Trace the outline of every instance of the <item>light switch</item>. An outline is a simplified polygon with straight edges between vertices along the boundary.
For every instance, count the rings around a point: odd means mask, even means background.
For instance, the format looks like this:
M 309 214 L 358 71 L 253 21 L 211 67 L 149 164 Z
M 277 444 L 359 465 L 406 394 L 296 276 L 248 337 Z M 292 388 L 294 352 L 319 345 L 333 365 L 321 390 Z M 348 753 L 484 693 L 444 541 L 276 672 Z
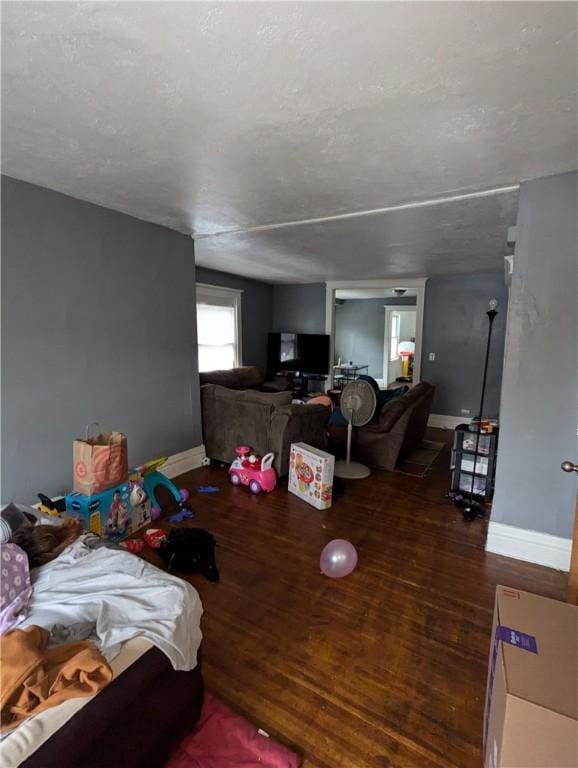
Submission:
M 435 352 L 430 352 L 428 356 L 429 361 L 435 361 Z

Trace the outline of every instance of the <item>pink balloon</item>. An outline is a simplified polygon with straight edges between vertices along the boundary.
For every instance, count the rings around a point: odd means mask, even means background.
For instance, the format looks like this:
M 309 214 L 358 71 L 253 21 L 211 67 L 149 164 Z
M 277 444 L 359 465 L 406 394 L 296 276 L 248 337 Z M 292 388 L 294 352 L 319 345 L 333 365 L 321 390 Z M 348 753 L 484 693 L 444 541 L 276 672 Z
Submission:
M 321 552 L 320 561 L 320 565 L 322 573 L 327 576 L 333 578 L 341 578 L 351 573 L 356 567 L 358 560 L 358 556 L 355 548 L 349 541 L 341 539 L 335 539 L 328 543 Z

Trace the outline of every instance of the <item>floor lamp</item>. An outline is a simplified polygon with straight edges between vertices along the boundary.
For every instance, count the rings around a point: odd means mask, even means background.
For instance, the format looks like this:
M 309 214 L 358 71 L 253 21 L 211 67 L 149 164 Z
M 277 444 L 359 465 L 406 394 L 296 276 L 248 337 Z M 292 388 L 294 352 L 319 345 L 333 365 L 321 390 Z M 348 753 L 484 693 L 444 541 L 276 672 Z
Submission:
M 469 521 L 485 515 L 485 508 L 483 504 L 474 499 L 474 489 L 478 456 L 478 451 L 480 438 L 486 388 L 489 358 L 493 325 L 494 320 L 498 313 L 496 309 L 498 302 L 495 298 L 489 301 L 489 309 L 486 313 L 489 321 L 487 341 L 483 374 L 481 394 L 478 421 L 478 426 L 476 434 L 474 453 L 474 460 L 469 498 L 464 498 L 457 501 L 457 505 L 461 508 L 465 519 Z

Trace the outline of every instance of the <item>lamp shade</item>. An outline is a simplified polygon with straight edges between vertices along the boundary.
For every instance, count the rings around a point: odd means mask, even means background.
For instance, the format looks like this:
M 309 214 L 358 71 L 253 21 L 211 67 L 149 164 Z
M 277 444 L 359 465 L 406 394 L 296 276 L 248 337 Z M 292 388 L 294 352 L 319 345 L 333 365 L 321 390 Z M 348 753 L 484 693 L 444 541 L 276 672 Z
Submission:
M 398 346 L 398 352 L 400 356 L 410 356 L 415 354 L 415 342 L 409 341 L 401 341 Z

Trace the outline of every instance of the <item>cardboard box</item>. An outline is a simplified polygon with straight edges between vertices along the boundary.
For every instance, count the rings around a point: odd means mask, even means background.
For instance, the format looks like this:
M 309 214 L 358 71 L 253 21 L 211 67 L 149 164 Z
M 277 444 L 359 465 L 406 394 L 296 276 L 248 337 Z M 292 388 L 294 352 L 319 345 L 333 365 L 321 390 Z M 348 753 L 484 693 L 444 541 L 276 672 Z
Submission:
M 576 768 L 578 764 L 578 607 L 498 585 L 496 594 L 484 722 L 484 768 Z
M 332 501 L 332 491 L 334 467 L 335 460 L 333 456 L 321 450 L 304 443 L 291 443 L 288 489 L 292 493 L 318 509 L 327 509 L 331 507 Z
M 90 496 L 74 491 L 65 496 L 66 510 L 66 517 L 79 517 L 83 523 L 84 529 L 117 541 L 125 538 L 133 533 L 141 527 L 150 523 L 151 503 L 148 499 L 141 504 L 132 507 L 130 499 L 130 486 L 128 482 Z

